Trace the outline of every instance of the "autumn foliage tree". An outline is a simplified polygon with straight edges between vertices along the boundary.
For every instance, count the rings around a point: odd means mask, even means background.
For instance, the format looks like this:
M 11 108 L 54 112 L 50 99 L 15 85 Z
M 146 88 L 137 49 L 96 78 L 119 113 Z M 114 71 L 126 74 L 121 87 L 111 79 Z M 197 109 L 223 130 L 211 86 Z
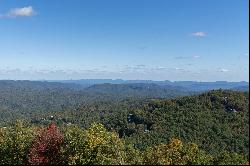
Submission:
M 60 146 L 62 145 L 63 141 L 63 134 L 61 134 L 59 130 L 56 126 L 55 124 L 50 124 L 48 127 L 39 131 L 37 136 L 34 140 L 31 148 L 29 154 L 29 164 L 33 165 L 37 165 L 52 164 L 54 165 L 59 164 L 63 164 L 63 160 L 61 159 L 61 155 Z

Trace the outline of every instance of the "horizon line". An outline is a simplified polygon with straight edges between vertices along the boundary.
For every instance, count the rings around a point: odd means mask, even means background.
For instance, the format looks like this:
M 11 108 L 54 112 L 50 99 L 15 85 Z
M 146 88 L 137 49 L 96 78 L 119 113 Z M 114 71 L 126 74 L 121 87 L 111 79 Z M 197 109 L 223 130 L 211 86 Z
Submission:
M 96 78 L 90 79 L 86 78 L 84 79 L 54 79 L 56 80 L 48 79 L 33 79 L 35 80 L 29 79 L 0 79 L 0 81 L 34 81 L 47 82 L 56 81 L 54 82 L 59 81 L 73 81 L 90 80 L 104 80 L 102 81 L 106 80 L 115 81 L 121 80 L 119 81 L 144 81 L 161 82 L 212 82 L 210 83 L 215 82 L 226 82 L 231 83 L 244 82 L 249 83 L 249 81 L 242 80 L 240 81 L 230 81 L 224 80 L 208 81 L 191 80 L 178 80 L 180 81 L 172 80 L 152 80 L 144 79 L 146 80 L 142 79 L 118 79 L 120 78 L 114 79 L 109 78 L 101 79 L 103 78 L 98 79 L 100 78 Z

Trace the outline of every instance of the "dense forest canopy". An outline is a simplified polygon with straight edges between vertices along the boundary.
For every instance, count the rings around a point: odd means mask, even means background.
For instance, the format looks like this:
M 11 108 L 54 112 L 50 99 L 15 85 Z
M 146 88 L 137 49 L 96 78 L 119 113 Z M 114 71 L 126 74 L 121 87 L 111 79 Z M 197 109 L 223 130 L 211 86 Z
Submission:
M 102 124 L 94 123 L 87 129 L 83 129 L 75 125 L 57 127 L 54 123 L 52 123 L 44 127 L 38 125 L 34 126 L 31 126 L 21 121 L 17 121 L 8 127 L 0 128 L 0 164 L 17 165 L 72 165 L 127 165 L 247 165 L 248 162 L 245 156 L 232 152 L 223 150 L 218 155 L 212 155 L 201 149 L 193 142 L 185 143 L 178 139 L 173 138 L 167 143 L 149 147 L 144 150 L 137 149 L 133 144 L 127 144 L 119 137 L 117 133 L 108 131 Z
M 60 157 L 65 156 L 60 162 L 55 156 L 54 162 L 69 164 L 118 164 L 182 164 L 227 164 L 243 164 L 249 161 L 249 95 L 248 91 L 241 92 L 236 88 L 212 90 L 204 92 L 197 92 L 173 86 L 165 86 L 152 83 L 106 84 L 100 84 L 83 87 L 78 84 L 68 83 L 21 81 L 0 81 L 0 138 L 1 154 L 12 154 L 5 158 L 1 158 L 2 163 L 13 164 L 16 155 L 20 158 L 14 164 L 26 163 L 37 163 L 36 158 L 30 154 L 36 154 L 39 150 L 35 147 L 40 145 L 38 140 L 51 135 L 41 134 L 51 130 L 58 134 L 57 141 L 59 147 L 51 147 Z M 93 129 L 97 133 L 99 129 L 108 135 L 100 135 L 111 139 L 107 141 L 98 143 L 98 154 L 90 148 L 92 144 L 86 133 Z M 22 140 L 16 140 L 19 133 L 27 133 L 19 138 L 26 140 L 25 147 L 14 153 L 13 149 L 7 149 L 12 146 L 23 147 Z M 113 153 L 118 150 L 121 156 L 112 155 L 107 157 L 97 155 Z M 84 147 L 89 147 L 84 152 L 80 149 L 73 151 L 78 144 Z M 77 142 L 73 145 L 67 143 L 75 141 L 80 137 L 84 138 L 82 142 Z M 176 154 L 180 155 L 181 161 L 172 159 Z M 103 151 L 106 147 L 112 147 L 111 152 Z M 67 151 L 63 146 L 71 146 L 71 151 Z M 46 162 L 53 164 L 51 159 L 46 158 Z M 7 142 L 9 138 L 18 145 Z M 83 154 L 88 153 L 92 156 L 83 155 L 78 157 L 79 153 Z M 51 124 L 58 126 L 50 128 Z M 22 121 L 14 123 L 18 119 Z M 69 156 L 71 152 L 73 156 Z

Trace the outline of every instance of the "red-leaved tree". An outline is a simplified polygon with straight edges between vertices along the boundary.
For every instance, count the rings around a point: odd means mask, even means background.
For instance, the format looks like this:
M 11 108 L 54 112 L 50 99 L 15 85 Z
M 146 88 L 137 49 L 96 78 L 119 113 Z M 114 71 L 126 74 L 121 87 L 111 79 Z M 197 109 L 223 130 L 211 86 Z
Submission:
M 58 129 L 55 124 L 51 124 L 46 128 L 38 131 L 38 135 L 37 136 L 34 140 L 31 148 L 29 154 L 29 164 L 34 165 L 45 165 L 50 164 L 54 165 L 63 163 L 61 156 L 60 147 L 62 145 L 63 141 L 63 136 Z

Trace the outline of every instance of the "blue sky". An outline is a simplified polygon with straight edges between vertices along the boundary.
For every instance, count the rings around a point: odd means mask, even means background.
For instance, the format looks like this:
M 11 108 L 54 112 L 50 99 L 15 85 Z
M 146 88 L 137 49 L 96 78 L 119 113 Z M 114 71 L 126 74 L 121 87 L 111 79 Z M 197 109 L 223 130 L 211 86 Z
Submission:
M 93 78 L 172 80 L 185 80 L 208 81 L 224 80 L 229 81 L 249 81 L 249 41 L 248 0 L 87 0 L 55 0 L 33 1 L 23 0 L 0 0 L 0 79 L 78 79 Z

